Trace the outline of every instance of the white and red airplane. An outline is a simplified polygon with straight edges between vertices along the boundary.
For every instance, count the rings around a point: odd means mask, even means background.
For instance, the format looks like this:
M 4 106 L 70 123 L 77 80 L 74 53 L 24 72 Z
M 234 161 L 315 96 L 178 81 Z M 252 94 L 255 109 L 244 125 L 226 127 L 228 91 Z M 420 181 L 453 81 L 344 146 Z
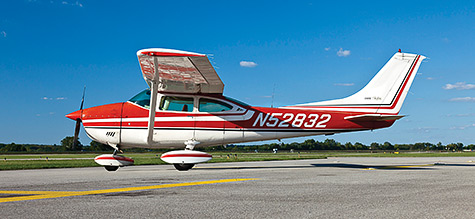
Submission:
M 274 108 L 251 106 L 223 95 L 224 85 L 210 63 L 206 55 L 170 49 L 153 48 L 140 50 L 137 54 L 143 76 L 150 88 L 141 92 L 128 101 L 82 109 L 67 115 L 70 119 L 82 122 L 87 134 L 91 139 L 109 145 L 115 149 L 113 154 L 97 156 L 94 160 L 111 172 L 119 167 L 133 164 L 133 159 L 115 154 L 122 149 L 138 147 L 143 148 L 184 148 L 184 150 L 173 151 L 162 154 L 161 159 L 174 165 L 179 170 L 189 170 L 197 163 L 205 162 L 211 159 L 211 154 L 192 150 L 199 147 L 317 135 L 326 135 L 344 132 L 370 130 L 388 127 L 403 116 L 398 114 L 419 67 L 425 57 L 421 55 L 397 52 L 363 89 L 347 98 Z

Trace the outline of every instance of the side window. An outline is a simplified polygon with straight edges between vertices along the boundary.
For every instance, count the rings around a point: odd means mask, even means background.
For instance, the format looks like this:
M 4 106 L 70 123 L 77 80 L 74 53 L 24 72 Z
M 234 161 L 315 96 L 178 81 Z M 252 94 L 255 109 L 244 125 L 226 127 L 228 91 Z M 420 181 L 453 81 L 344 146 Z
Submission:
M 232 106 L 226 103 L 215 100 L 205 98 L 201 98 L 199 101 L 199 111 L 202 112 L 217 112 L 228 111 L 232 109 Z
M 171 111 L 192 112 L 193 110 L 193 98 L 189 97 L 184 97 L 164 96 L 166 97 L 162 97 L 161 102 L 159 108 L 160 110 Z

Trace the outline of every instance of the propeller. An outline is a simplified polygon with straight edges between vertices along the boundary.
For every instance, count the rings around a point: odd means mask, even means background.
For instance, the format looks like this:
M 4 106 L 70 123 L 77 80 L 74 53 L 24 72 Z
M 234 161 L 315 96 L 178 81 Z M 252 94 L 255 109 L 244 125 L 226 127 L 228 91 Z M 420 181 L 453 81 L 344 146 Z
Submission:
M 78 137 L 80 129 L 81 118 L 77 118 L 76 121 L 76 123 L 74 135 L 72 148 L 73 152 L 76 148 L 78 144 Z M 83 92 L 82 99 L 80 107 L 81 115 L 82 115 L 83 106 L 85 94 L 86 86 L 84 86 Z

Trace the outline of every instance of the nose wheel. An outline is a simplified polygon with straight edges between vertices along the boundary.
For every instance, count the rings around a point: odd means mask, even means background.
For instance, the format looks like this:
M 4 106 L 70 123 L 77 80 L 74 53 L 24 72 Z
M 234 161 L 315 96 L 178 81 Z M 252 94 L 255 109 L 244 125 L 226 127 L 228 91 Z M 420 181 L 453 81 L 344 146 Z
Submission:
M 174 167 L 179 171 L 187 171 L 192 168 L 195 164 L 174 164 Z

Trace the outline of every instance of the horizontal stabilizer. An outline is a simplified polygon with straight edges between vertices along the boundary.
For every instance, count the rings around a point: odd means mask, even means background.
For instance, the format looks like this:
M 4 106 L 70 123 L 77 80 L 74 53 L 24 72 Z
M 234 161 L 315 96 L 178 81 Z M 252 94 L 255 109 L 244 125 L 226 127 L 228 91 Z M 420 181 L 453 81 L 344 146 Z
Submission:
M 405 116 L 403 115 L 390 115 L 372 114 L 362 114 L 364 115 L 350 116 L 344 117 L 344 119 L 352 121 L 357 121 L 361 122 L 366 121 L 388 121 L 397 120 Z

